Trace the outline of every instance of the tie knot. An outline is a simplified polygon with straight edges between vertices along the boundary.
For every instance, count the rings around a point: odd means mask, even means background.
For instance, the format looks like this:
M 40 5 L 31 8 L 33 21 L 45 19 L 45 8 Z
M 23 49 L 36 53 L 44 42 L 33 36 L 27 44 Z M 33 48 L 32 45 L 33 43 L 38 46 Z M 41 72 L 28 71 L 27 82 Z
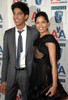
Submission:
M 19 31 L 18 29 L 18 32 L 21 36 L 21 33 L 25 30 Z

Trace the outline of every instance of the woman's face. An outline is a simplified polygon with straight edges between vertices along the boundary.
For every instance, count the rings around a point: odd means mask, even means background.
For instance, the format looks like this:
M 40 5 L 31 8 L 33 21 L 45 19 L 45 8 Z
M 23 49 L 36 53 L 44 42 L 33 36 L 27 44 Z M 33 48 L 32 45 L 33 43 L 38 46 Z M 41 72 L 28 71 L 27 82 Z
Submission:
M 48 24 L 46 19 L 45 21 L 45 18 L 43 16 L 39 16 L 38 18 L 37 16 L 36 22 L 35 22 L 37 30 L 41 33 L 45 33 L 47 31 L 48 27 L 49 22 Z

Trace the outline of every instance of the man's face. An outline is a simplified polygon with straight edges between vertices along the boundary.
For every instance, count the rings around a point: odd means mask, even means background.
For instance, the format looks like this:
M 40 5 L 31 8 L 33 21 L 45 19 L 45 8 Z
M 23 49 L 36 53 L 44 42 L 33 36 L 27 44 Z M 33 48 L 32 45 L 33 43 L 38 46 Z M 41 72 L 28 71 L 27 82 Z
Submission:
M 13 12 L 13 18 L 16 25 L 16 26 L 20 26 L 25 25 L 25 20 L 26 22 L 27 15 L 23 15 L 25 14 L 20 10 L 22 9 L 16 8 L 15 8 Z

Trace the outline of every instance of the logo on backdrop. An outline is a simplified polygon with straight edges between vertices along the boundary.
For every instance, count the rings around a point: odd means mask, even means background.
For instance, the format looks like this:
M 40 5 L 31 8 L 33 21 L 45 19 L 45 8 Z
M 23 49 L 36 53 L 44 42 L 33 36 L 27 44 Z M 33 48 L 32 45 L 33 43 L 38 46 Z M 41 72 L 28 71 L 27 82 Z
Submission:
M 66 10 L 66 6 L 51 6 L 51 10 L 61 10 L 59 9 L 63 10 Z
M 0 68 L 2 65 L 2 58 L 3 50 L 1 46 L 0 47 Z
M 56 23 L 61 23 L 62 21 L 63 11 L 56 11 L 55 14 L 55 19 Z
M 13 2 L 20 2 L 18 1 L 23 2 L 27 2 L 27 0 L 13 0 Z
M 0 23 L 4 22 L 3 21 L 2 15 L 0 13 Z
M 55 28 L 57 29 L 52 31 L 52 35 L 54 35 L 56 39 L 57 38 L 60 40 L 65 41 L 66 39 L 65 33 L 63 29 L 62 30 L 60 26 L 58 26 Z
M 38 7 L 36 12 L 33 12 L 31 19 L 31 22 L 34 23 L 35 23 L 35 17 L 36 13 L 40 12 L 41 11 L 40 8 L 39 9 Z
M 16 100 L 22 100 L 22 94 L 20 93 L 16 96 Z
M 1 13 L 0 15 L 0 28 L 2 28 L 2 24 L 3 20 Z
M 51 4 L 56 4 L 63 3 L 67 3 L 67 0 L 51 0 Z
M 42 1 L 43 0 L 35 0 L 35 2 L 37 5 L 41 5 Z
M 59 62 L 57 65 L 58 70 L 58 74 L 60 82 L 66 83 L 65 82 L 66 73 L 64 67 L 62 65 L 61 66 Z
M 65 49 L 66 47 L 66 43 L 59 43 L 61 49 L 60 50 L 60 59 L 63 59 L 64 61 L 65 57 L 65 53 L 62 52 L 66 52 L 63 50 L 67 50 Z
M 66 19 L 66 15 L 65 17 L 66 13 L 67 6 L 51 6 L 51 11 L 53 15 L 51 16 L 55 16 L 55 22 L 57 23 L 61 23 L 63 20 L 63 22 L 67 22 Z

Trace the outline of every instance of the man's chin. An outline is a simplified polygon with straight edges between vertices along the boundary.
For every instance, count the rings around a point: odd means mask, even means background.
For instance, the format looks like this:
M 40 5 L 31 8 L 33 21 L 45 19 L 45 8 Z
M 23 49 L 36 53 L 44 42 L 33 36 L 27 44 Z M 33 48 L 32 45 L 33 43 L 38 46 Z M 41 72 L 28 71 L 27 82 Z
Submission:
M 15 25 L 18 26 L 21 24 L 17 22 L 16 23 L 15 21 Z
M 16 26 L 22 26 L 20 24 L 16 24 Z

